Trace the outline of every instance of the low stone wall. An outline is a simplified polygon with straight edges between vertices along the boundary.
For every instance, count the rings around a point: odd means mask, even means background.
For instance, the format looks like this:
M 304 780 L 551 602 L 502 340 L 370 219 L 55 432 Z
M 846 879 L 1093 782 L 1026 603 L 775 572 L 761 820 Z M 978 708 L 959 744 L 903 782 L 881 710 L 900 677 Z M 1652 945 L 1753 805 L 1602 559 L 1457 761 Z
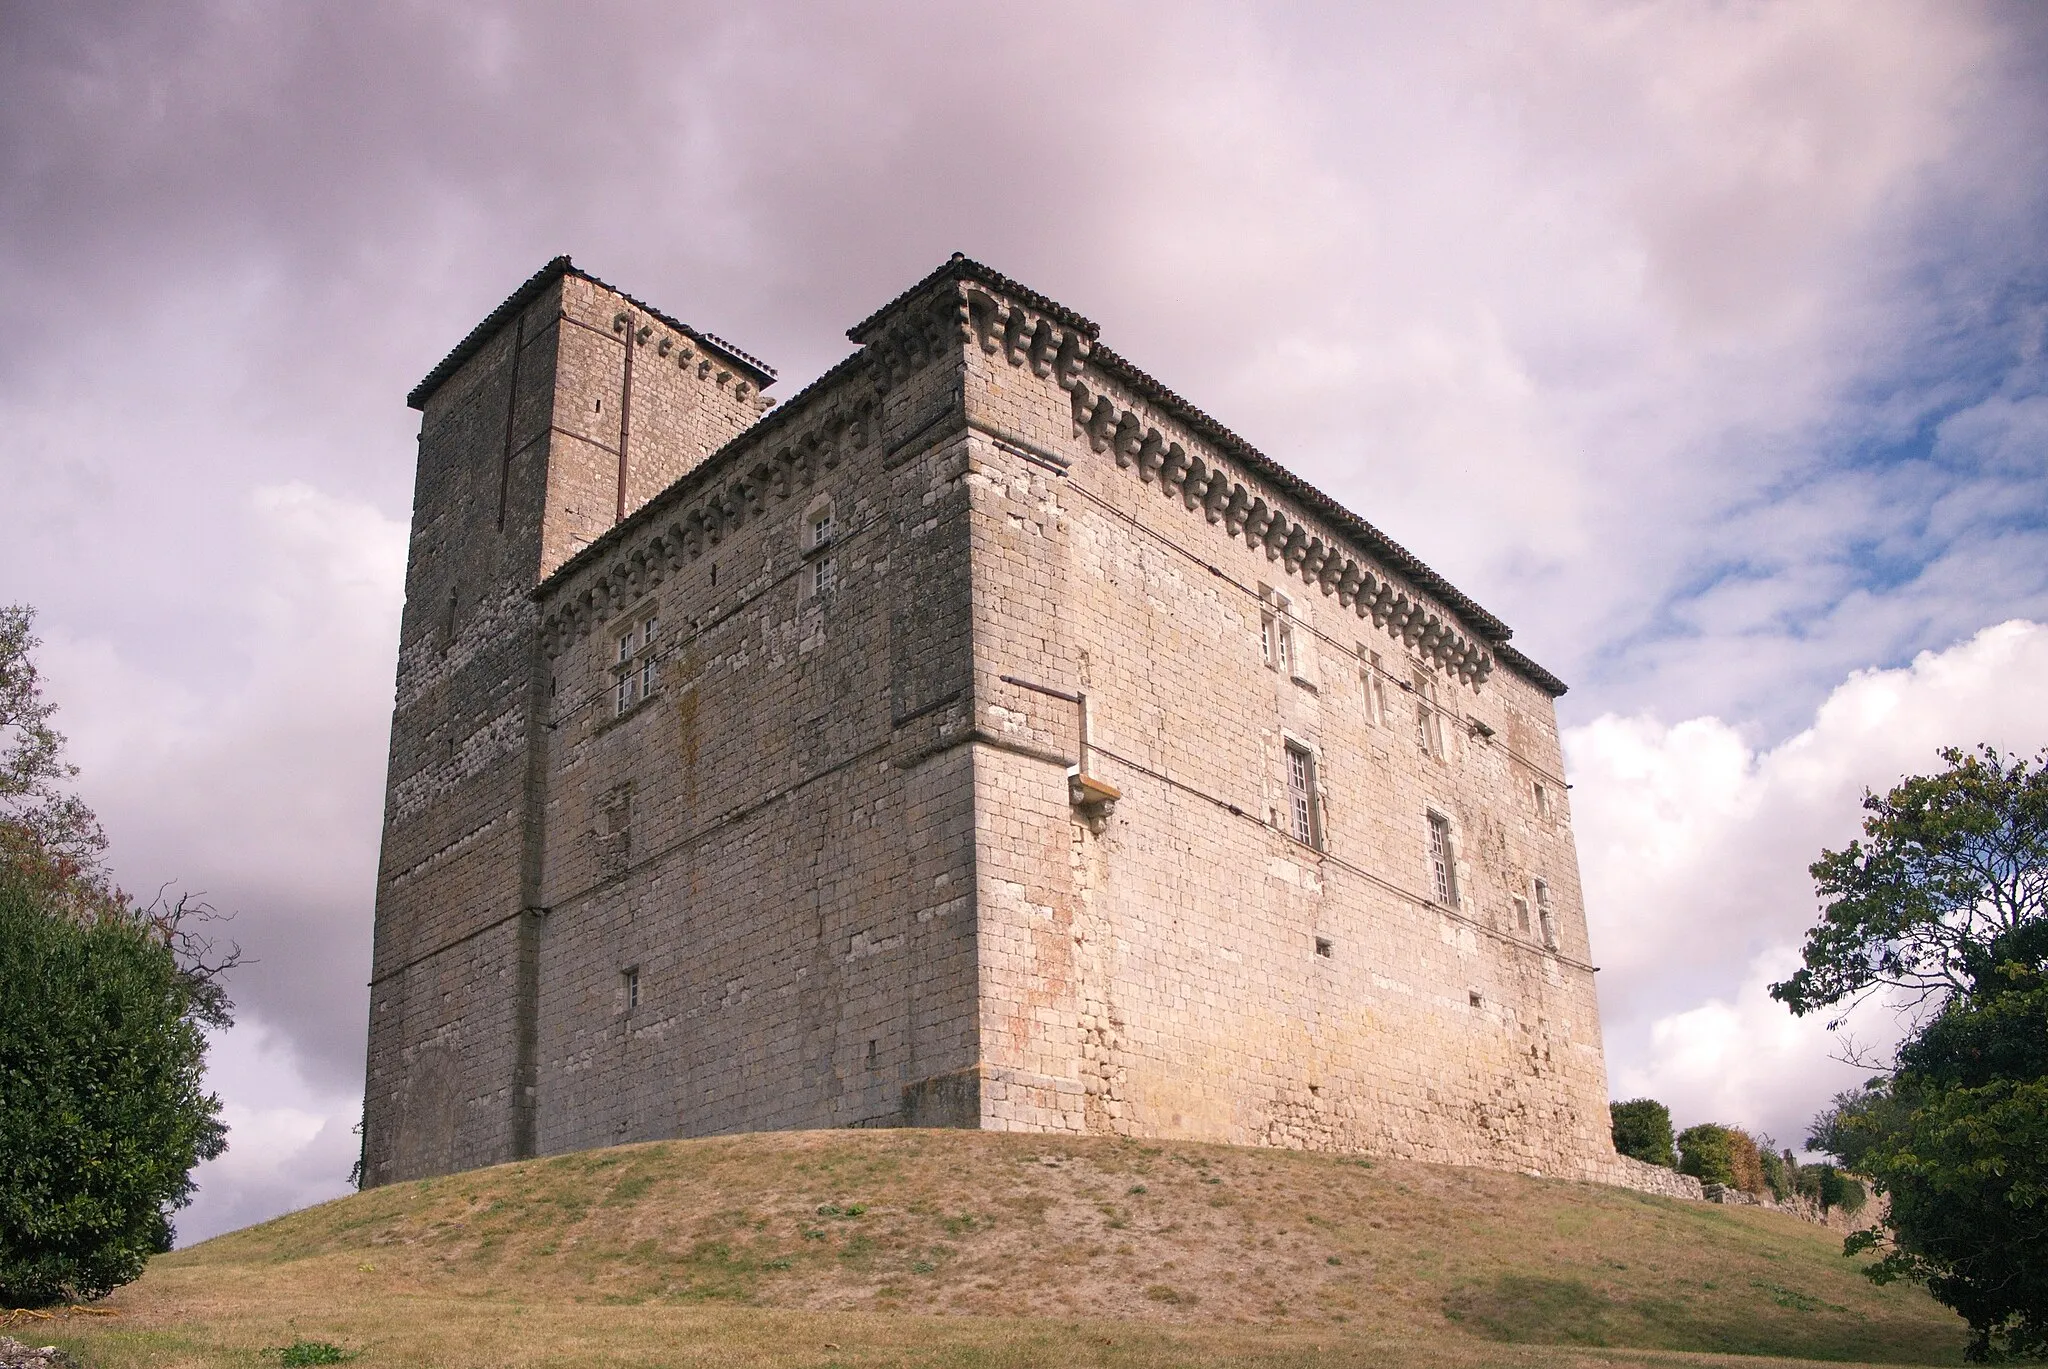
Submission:
M 1706 1197 L 1700 1180 L 1665 1167 L 1641 1161 L 1628 1156 L 1615 1154 L 1610 1165 L 1602 1167 L 1606 1172 L 1595 1175 L 1599 1181 L 1648 1193 L 1697 1201 Z

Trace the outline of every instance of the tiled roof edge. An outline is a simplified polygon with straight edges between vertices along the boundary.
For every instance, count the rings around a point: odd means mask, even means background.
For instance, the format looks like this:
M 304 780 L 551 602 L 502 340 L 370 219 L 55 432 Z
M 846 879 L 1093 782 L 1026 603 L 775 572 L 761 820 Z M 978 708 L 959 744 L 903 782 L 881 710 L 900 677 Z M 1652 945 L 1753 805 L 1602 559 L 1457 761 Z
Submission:
M 405 400 L 410 408 L 423 409 L 428 399 L 503 326 L 553 282 L 565 275 L 573 275 L 620 296 L 673 330 L 679 332 L 727 358 L 748 373 L 758 389 L 765 389 L 776 380 L 775 369 L 721 338 L 692 327 L 578 267 L 566 253 L 553 258 L 494 309 L 409 392 Z
M 981 263 L 956 252 L 949 260 L 846 332 L 847 339 L 864 344 L 880 322 L 905 302 L 943 280 L 973 279 L 984 283 L 1063 325 L 1078 330 L 1092 342 L 1099 336 L 1099 325 L 1080 314 Z

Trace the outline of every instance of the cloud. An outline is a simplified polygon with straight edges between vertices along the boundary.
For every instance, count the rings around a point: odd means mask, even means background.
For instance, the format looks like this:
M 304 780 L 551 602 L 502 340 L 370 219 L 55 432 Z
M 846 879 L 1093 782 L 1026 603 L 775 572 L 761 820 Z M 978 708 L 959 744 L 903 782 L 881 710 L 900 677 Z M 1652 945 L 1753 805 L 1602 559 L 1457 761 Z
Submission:
M 213 1035 L 208 1052 L 208 1087 L 223 1099 L 222 1119 L 229 1128 L 229 1148 L 220 1158 L 202 1163 L 193 1174 L 197 1189 L 191 1204 L 174 1216 L 177 1240 L 181 1247 L 277 1215 L 345 1194 L 359 1148 L 360 1091 L 311 1087 L 288 1041 L 246 1012 L 233 1030 Z
M 1824 848 L 1837 849 L 1860 833 L 1862 793 L 1887 790 L 1903 776 L 1941 769 L 1940 747 L 1984 743 L 2031 756 L 2048 746 L 2048 625 L 2016 620 L 1986 629 L 1942 651 L 1921 653 L 1906 668 L 1858 671 L 1830 693 L 1801 732 L 1763 748 L 1717 717 L 1666 724 L 1647 716 L 1604 716 L 1565 735 L 1592 943 L 1603 969 L 1600 990 L 1611 1086 L 1619 1096 L 1656 1095 L 1687 1121 L 1718 1120 L 1761 1127 L 1797 1145 L 1805 1122 L 1835 1091 L 1859 1082 L 1867 1072 L 1829 1059 L 1841 1049 L 1820 1019 L 1796 1020 L 1766 993 L 1798 966 L 1798 948 L 1818 912 L 1806 868 Z M 1895 1039 L 1897 1024 L 1880 1004 L 1854 1019 L 1850 1034 L 1879 1051 Z

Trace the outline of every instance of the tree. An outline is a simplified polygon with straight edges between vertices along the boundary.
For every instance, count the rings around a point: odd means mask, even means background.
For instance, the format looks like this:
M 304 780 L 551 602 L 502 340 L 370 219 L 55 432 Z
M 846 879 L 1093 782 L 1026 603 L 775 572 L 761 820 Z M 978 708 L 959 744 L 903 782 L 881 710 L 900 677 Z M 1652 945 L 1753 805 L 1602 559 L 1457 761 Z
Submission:
M 1698 1178 L 1704 1183 L 1713 1183 L 1760 1195 L 1767 1189 L 1758 1145 L 1742 1128 L 1704 1122 L 1688 1128 L 1678 1136 L 1677 1143 L 1681 1153 L 1679 1171 Z
M 0 607 L 0 1304 L 36 1304 L 71 1297 L 96 1297 L 139 1274 L 147 1255 L 170 1248 L 172 1212 L 190 1199 L 192 1166 L 226 1148 L 218 1101 L 201 1090 L 207 1028 L 229 1026 L 231 1009 L 220 978 L 241 959 L 237 947 L 218 957 L 203 930 L 212 910 L 184 898 L 138 905 L 116 889 L 100 859 L 107 843 L 91 810 L 63 787 L 73 777 L 32 660 L 31 610 Z
M 1944 750 L 1948 771 L 1906 779 L 1882 798 L 1866 794 L 1865 842 L 1824 854 L 1811 868 L 1824 905 L 1822 921 L 1807 935 L 1803 969 L 1771 990 L 1798 1015 L 1854 1001 L 1878 989 L 1894 989 L 1916 1017 L 1889 1074 L 1838 1098 L 1815 1122 L 1808 1144 L 1867 1177 L 1890 1201 L 1880 1225 L 1850 1237 L 1845 1250 L 1881 1256 L 1864 1271 L 1881 1283 L 1902 1277 L 1922 1282 L 1971 1324 L 1970 1359 L 2048 1355 L 2048 752 L 2030 762 L 1981 747 L 1974 753 Z M 1853 1196 L 1845 1181 L 1836 1197 L 1847 1208 Z
M 1802 968 L 1769 991 L 1796 1015 L 1861 1000 L 1875 989 L 1896 989 L 1913 1005 L 1937 1009 L 1951 994 L 1968 991 L 1991 966 L 1994 948 L 2019 929 L 2048 917 L 2048 750 L 2032 764 L 1983 745 L 1974 753 L 1948 747 L 1940 753 L 1950 768 L 1937 775 L 1908 777 L 1882 797 L 1866 791 L 1864 835 L 1840 851 L 1825 851 L 1809 870 L 1823 905 L 1822 920 L 1806 935 Z
M 1670 1168 L 1677 1168 L 1672 1125 L 1668 1108 L 1657 1100 L 1641 1098 L 1610 1105 L 1611 1127 L 1614 1147 L 1618 1153 L 1648 1163 Z
M 63 787 L 78 770 L 63 759 L 64 737 L 49 724 L 56 705 L 44 699 L 32 652 L 40 643 L 32 634 L 34 611 L 26 606 L 0 606 L 0 866 L 88 914 L 119 898 L 104 876 L 102 861 L 107 839 L 89 807 Z
M 190 1199 L 192 1166 L 226 1148 L 218 1101 L 201 1090 L 207 1013 L 195 999 L 194 984 L 147 921 L 104 918 L 84 923 L 54 912 L 45 893 L 17 877 L 0 874 L 0 1304 L 18 1306 L 99 1296 L 140 1274 L 147 1256 L 171 1248 L 170 1212 Z

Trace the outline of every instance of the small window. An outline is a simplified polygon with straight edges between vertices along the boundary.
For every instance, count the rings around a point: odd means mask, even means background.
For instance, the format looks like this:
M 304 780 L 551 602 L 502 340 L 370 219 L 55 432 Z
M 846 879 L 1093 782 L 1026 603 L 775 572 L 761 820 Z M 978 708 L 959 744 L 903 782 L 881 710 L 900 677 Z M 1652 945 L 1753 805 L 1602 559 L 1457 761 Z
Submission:
M 826 555 L 816 559 L 811 568 L 812 592 L 815 597 L 827 597 L 836 590 L 836 555 Z
M 1286 749 L 1289 831 L 1295 840 L 1311 846 L 1320 846 L 1320 837 L 1315 788 L 1315 767 L 1313 754 L 1306 747 L 1288 742 Z
M 1529 905 L 1527 898 L 1517 895 L 1512 898 L 1517 930 L 1525 935 L 1531 931 L 1531 923 Z
M 628 1012 L 639 1007 L 641 992 L 640 973 L 637 967 L 628 967 L 621 974 L 624 1006 Z
M 810 517 L 808 533 L 808 548 L 815 549 L 825 545 L 831 541 L 834 533 L 834 513 L 831 505 L 827 504 L 820 509 L 814 510 Z
M 617 645 L 617 662 L 622 664 L 628 661 L 634 653 L 635 634 L 629 631 L 618 638 Z
M 1417 667 L 1413 673 L 1413 689 L 1416 706 L 1416 733 L 1419 749 L 1423 755 L 1440 760 L 1444 754 L 1441 724 L 1433 676 L 1428 670 Z
M 651 615 L 642 626 L 641 633 L 641 644 L 643 649 L 652 645 L 659 632 L 659 615 Z
M 1546 881 L 1539 878 L 1533 882 L 1544 947 L 1553 951 L 1558 949 L 1559 945 L 1555 916 L 1549 887 Z
M 1468 996 L 1469 1006 L 1474 1009 L 1480 1009 L 1484 1007 L 1484 997 L 1477 991 L 1468 991 Z
M 1539 780 L 1532 783 L 1533 797 L 1536 811 L 1539 817 L 1549 819 L 1552 815 L 1551 798 L 1548 786 Z
M 878 1064 L 878 1048 L 879 1044 L 877 1039 L 870 1039 L 867 1043 L 865 1062 L 867 1068 L 871 1070 L 876 1068 Z
M 1263 603 L 1261 617 L 1262 651 L 1265 664 L 1271 669 L 1283 674 L 1291 674 L 1294 666 L 1290 602 L 1286 596 L 1271 588 L 1262 586 L 1260 592 Z
M 1455 865 L 1450 823 L 1445 816 L 1431 812 L 1428 816 L 1428 851 L 1433 892 L 1437 902 L 1446 907 L 1456 907 L 1458 903 Z
M 629 672 L 618 679 L 615 688 L 615 716 L 623 716 L 637 701 L 637 677 Z
M 1389 717 L 1386 699 L 1384 667 L 1379 653 L 1366 651 L 1361 646 L 1361 653 L 1366 657 L 1367 667 L 1362 673 L 1362 683 L 1364 687 L 1367 721 L 1376 726 L 1388 725 Z
M 1332 958 L 1334 954 L 1334 944 L 1332 939 L 1318 936 L 1314 940 L 1315 952 L 1318 957 L 1327 958 Z
M 649 697 L 654 691 L 654 687 L 657 676 L 657 661 L 650 655 L 641 662 L 639 674 L 639 690 L 641 697 Z

